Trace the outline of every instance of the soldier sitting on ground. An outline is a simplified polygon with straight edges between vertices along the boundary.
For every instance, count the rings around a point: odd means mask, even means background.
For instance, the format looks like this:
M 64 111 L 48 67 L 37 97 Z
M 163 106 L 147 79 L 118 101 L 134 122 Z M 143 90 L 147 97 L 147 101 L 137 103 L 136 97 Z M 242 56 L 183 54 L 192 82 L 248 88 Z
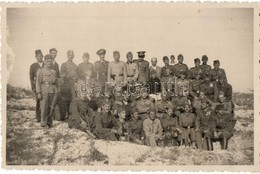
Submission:
M 104 99 L 102 105 L 102 109 L 100 113 L 99 111 L 95 117 L 94 122 L 93 134 L 97 136 L 97 138 L 112 141 L 116 141 L 118 140 L 116 136 L 116 135 L 118 132 L 118 124 L 117 120 L 110 110 L 111 108 L 111 104 L 110 100 L 106 99 Z
M 193 113 L 191 113 L 191 109 L 189 104 L 186 104 L 184 108 L 185 112 L 181 114 L 180 113 L 179 121 L 179 125 L 181 128 L 182 132 L 180 136 L 179 135 L 179 140 L 181 141 L 181 145 L 183 144 L 183 140 L 185 145 L 186 146 L 192 145 L 194 148 L 196 144 L 195 139 L 195 125 L 196 115 Z
M 160 114 L 164 115 L 166 112 L 167 108 L 173 108 L 174 106 L 172 102 L 170 101 L 169 100 L 169 96 L 166 94 L 161 93 L 161 100 L 157 101 L 155 104 L 158 114 L 158 115 L 162 115 Z
M 234 127 L 236 123 L 236 121 L 231 114 L 225 113 L 222 112 L 224 106 L 218 105 L 215 110 L 215 113 L 212 114 L 212 118 L 214 126 L 213 127 L 214 134 L 214 138 L 220 139 L 221 146 L 221 150 L 222 149 L 226 150 L 228 147 L 228 141 L 233 135 L 234 131 Z
M 133 108 L 132 111 L 132 115 L 131 113 L 132 118 L 129 122 L 129 141 L 137 144 L 144 144 L 144 137 L 143 126 L 143 122 L 140 118 L 138 112 L 136 108 Z
M 203 92 L 204 92 L 204 93 L 210 100 L 214 102 L 215 92 L 215 82 L 213 81 L 211 81 L 211 75 L 207 74 L 204 79 L 204 80 L 200 85 L 200 91 Z
M 197 110 L 201 108 L 201 105 L 203 101 L 207 101 L 208 102 L 210 106 L 214 108 L 215 105 L 214 104 L 205 94 L 204 92 L 200 92 L 198 97 L 195 97 L 194 99 L 194 103 L 193 101 L 192 105 L 195 110 Z
M 126 116 L 126 112 L 124 107 L 119 107 L 117 111 L 118 112 L 117 127 L 117 131 L 116 135 L 118 140 L 121 141 L 129 141 L 129 123 L 125 121 Z
M 158 145 L 161 142 L 162 138 L 162 128 L 160 120 L 156 118 L 156 109 L 154 108 L 150 108 L 148 111 L 149 116 L 143 122 L 143 129 L 145 136 L 145 141 L 146 145 L 154 147 Z
M 223 93 L 220 93 L 219 95 L 218 102 L 214 104 L 216 105 L 214 106 L 220 106 L 218 105 L 222 106 L 222 108 L 220 111 L 219 109 L 219 113 L 224 114 L 232 114 L 233 112 L 232 103 L 230 101 L 226 101 L 226 98 Z
M 190 83 L 190 92 L 191 102 L 193 102 L 195 97 L 198 97 L 200 92 L 200 86 L 203 81 L 202 82 L 201 76 L 202 74 L 201 73 L 197 73 L 196 75 L 195 73 L 195 79 L 193 79 Z

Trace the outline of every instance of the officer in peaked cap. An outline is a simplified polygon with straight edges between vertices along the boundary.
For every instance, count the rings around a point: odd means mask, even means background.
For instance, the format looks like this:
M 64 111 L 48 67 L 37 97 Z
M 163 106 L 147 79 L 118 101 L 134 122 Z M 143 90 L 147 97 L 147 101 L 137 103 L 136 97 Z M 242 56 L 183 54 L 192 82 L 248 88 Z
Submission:
M 94 76 L 93 74 L 94 79 L 96 79 L 99 84 L 100 82 L 101 88 L 101 92 L 103 93 L 105 89 L 105 85 L 108 80 L 108 74 L 107 76 L 108 72 L 108 68 L 109 62 L 105 60 L 105 58 L 106 50 L 104 49 L 100 49 L 97 51 L 97 55 L 99 55 L 100 59 L 100 60 L 95 62 L 94 65 Z
M 146 84 L 149 79 L 149 62 L 145 60 L 144 61 L 145 55 L 146 52 L 144 51 L 140 51 L 136 53 L 138 53 L 138 59 L 133 61 L 137 63 L 139 73 L 137 82 L 141 83 Z

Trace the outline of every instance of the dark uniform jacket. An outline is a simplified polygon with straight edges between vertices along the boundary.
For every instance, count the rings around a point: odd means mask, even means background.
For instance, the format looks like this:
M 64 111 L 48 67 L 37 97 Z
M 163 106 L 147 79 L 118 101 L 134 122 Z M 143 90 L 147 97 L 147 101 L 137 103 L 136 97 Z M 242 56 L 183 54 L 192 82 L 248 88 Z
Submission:
M 232 92 L 233 94 L 232 90 L 232 86 L 230 84 L 226 83 L 223 85 L 221 85 L 221 84 L 217 82 L 215 86 L 215 100 L 217 100 L 220 93 L 221 92 L 223 92 L 225 97 L 226 97 L 227 102 L 228 101 L 231 101 L 232 99 Z
M 56 74 L 57 78 L 60 78 L 60 75 L 59 66 L 57 62 L 53 62 L 55 63 L 53 64 L 52 69 L 56 71 Z
M 199 128 L 200 131 L 203 132 L 206 130 L 213 131 L 214 125 L 213 121 L 212 123 L 211 115 L 212 115 L 214 111 L 210 108 L 209 107 L 204 110 L 200 109 L 196 110 L 197 115 L 195 123 L 196 128 Z
M 139 60 L 135 60 L 133 61 L 137 63 L 139 73 L 137 82 L 141 83 L 145 83 L 149 80 L 150 72 L 149 66 L 149 62 L 145 60 L 141 61 Z
M 190 79 L 195 79 L 195 78 L 198 73 L 202 73 L 202 71 L 200 67 L 201 66 L 197 67 L 194 67 L 190 68 L 189 73 L 188 75 Z
M 196 97 L 194 96 L 198 97 L 200 92 L 200 86 L 202 82 L 202 80 L 197 80 L 195 79 L 191 81 L 190 84 L 190 94 L 192 97 Z
M 202 82 L 200 85 L 200 92 L 204 92 L 207 97 L 209 97 L 210 100 L 214 101 L 215 99 L 215 82 L 211 82 L 205 83 L 207 82 Z
M 143 121 L 140 119 L 136 120 L 131 120 L 129 123 L 129 131 L 130 137 L 140 139 L 142 137 L 144 137 L 143 128 Z
M 94 75 L 94 65 L 93 64 L 88 62 L 86 63 L 87 62 L 83 62 L 79 64 L 77 70 L 78 76 L 83 73 L 84 75 L 86 71 L 91 71 L 92 73 L 92 78 Z
M 163 131 L 164 132 L 166 131 L 167 127 L 171 127 L 172 129 L 173 130 L 177 128 L 178 126 L 178 117 L 171 117 L 165 114 L 161 119 L 160 119 Z
M 109 62 L 105 60 L 103 61 L 100 60 L 94 63 L 94 78 L 98 81 L 96 82 L 100 82 L 102 86 L 103 87 L 104 87 L 106 82 L 108 81 L 107 76 L 108 72 L 108 68 Z
M 174 74 L 176 77 L 180 77 L 180 72 L 183 71 L 185 71 L 188 75 L 188 72 L 189 70 L 187 65 L 185 64 L 181 64 L 179 63 L 173 66 L 174 70 Z
M 117 127 L 118 125 L 118 121 L 111 112 L 106 113 L 102 112 L 98 113 L 97 113 L 96 117 L 95 115 L 94 124 L 94 132 L 96 135 L 100 135 L 104 134 L 103 135 L 109 132 L 111 132 L 112 128 Z
M 36 89 L 36 84 L 35 86 L 36 82 L 36 78 L 38 69 L 42 68 L 38 62 L 34 63 L 30 66 L 30 73 L 29 71 L 31 85 L 31 89 L 34 90 Z M 43 67 L 43 62 L 42 65 Z
M 218 68 L 220 69 L 213 69 L 210 71 L 210 75 L 211 75 L 213 81 L 219 81 L 217 80 L 221 77 L 223 77 L 227 83 L 227 79 L 226 74 L 224 69 Z
M 211 68 L 211 66 L 210 65 L 206 65 L 202 64 L 201 66 L 200 64 L 200 67 L 202 71 L 202 76 L 203 78 L 207 75 L 205 74 L 210 74 Z

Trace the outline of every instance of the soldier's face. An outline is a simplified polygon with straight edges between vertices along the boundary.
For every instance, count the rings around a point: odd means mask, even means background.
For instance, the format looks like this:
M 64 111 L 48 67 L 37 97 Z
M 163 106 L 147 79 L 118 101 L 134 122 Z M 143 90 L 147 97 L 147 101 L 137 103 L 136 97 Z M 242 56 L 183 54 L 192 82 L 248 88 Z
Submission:
M 50 53 L 53 58 L 55 59 L 57 55 L 57 51 L 51 51 Z
M 225 101 L 225 96 L 224 95 L 220 95 L 219 98 L 219 102 L 222 103 Z
M 169 60 L 167 59 L 165 60 L 164 61 L 165 65 L 169 65 Z
M 84 56 L 83 59 L 84 62 L 89 62 L 89 56 Z
M 190 110 L 190 108 L 187 104 L 184 109 L 187 114 Z
M 139 118 L 139 116 L 138 112 L 134 112 L 133 114 L 133 118 L 136 120 L 140 119 Z
M 126 113 L 127 112 L 123 111 L 119 113 L 119 118 L 124 119 L 125 119 L 126 115 Z
M 219 82 L 222 86 L 225 82 L 226 81 L 222 78 L 221 79 L 220 77 Z
M 179 58 L 178 56 L 178 61 L 179 63 L 183 63 L 183 57 L 181 55 Z
M 48 66 L 46 67 L 51 68 L 53 63 L 54 62 L 50 59 L 48 59 L 44 61 L 45 66 Z
M 142 92 L 142 94 L 141 95 L 143 99 L 147 98 L 148 97 L 148 93 L 146 92 Z
M 73 60 L 74 56 L 74 53 L 73 52 L 69 52 L 68 51 L 67 56 L 69 60 Z
M 108 104 L 104 104 L 102 108 L 103 111 L 105 112 L 109 112 L 110 108 L 110 105 Z
M 214 63 L 214 68 L 217 69 L 221 66 L 220 65 L 219 63 Z
M 204 93 L 200 93 L 199 96 L 200 99 L 204 99 L 205 98 L 205 94 Z
M 173 111 L 170 107 L 167 111 L 167 113 L 169 116 L 173 116 Z
M 208 60 L 206 59 L 202 59 L 203 64 L 207 64 Z
M 197 67 L 200 65 L 200 61 L 196 61 L 195 64 L 196 68 Z
M 152 66 L 156 66 L 157 64 L 157 60 L 152 60 L 151 62 Z
M 154 120 L 156 117 L 156 113 L 153 111 L 151 111 L 149 115 L 151 120 Z
M 99 56 L 101 60 L 104 60 L 105 58 L 105 54 L 100 54 Z
M 202 103 L 201 104 L 201 109 L 206 109 L 208 106 L 209 105 L 205 102 L 204 102 Z
M 127 61 L 132 62 L 133 58 L 133 55 L 129 54 L 127 56 Z
M 42 62 L 43 60 L 43 55 L 42 54 L 38 54 L 37 53 L 36 58 L 38 62 Z
M 186 76 L 187 75 L 181 74 L 180 76 L 182 80 L 184 80 Z
M 114 59 L 115 61 L 119 61 L 120 57 L 120 54 L 118 53 L 116 54 L 114 54 Z

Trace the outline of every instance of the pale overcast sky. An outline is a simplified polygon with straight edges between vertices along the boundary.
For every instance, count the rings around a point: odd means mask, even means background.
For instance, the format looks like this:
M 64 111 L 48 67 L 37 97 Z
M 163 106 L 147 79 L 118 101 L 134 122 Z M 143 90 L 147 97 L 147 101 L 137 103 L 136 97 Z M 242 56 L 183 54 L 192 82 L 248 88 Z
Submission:
M 166 3 L 158 4 L 112 4 L 87 3 L 76 7 L 71 5 L 61 8 L 54 7 L 50 8 L 13 8 L 7 10 L 7 23 L 9 35 L 7 40 L 13 51 L 15 59 L 9 83 L 16 86 L 29 87 L 29 66 L 36 61 L 34 53 L 35 49 L 41 49 L 45 55 L 49 49 L 55 47 L 58 51 L 57 62 L 60 64 L 66 61 L 66 52 L 70 49 L 74 50 L 75 56 L 74 62 L 77 64 L 82 62 L 82 56 L 84 52 L 88 52 L 92 63 L 98 60 L 96 53 L 98 49 L 103 48 L 107 50 L 106 60 L 113 61 L 113 51 L 118 50 L 121 54 L 121 60 L 126 60 L 125 56 L 128 51 L 132 51 L 137 58 L 136 52 L 140 50 L 146 50 L 146 60 L 150 61 L 151 57 L 157 57 L 160 65 L 162 65 L 162 57 L 174 54 L 176 58 L 179 53 L 184 54 L 184 62 L 190 67 L 194 65 L 193 60 L 205 54 L 209 56 L 209 64 L 212 65 L 213 60 L 219 59 L 221 63 L 221 67 L 225 69 L 229 83 L 233 86 L 234 90 L 243 92 L 253 89 L 253 9 L 246 8 L 242 9 L 230 8 L 177 8 L 172 4 Z

